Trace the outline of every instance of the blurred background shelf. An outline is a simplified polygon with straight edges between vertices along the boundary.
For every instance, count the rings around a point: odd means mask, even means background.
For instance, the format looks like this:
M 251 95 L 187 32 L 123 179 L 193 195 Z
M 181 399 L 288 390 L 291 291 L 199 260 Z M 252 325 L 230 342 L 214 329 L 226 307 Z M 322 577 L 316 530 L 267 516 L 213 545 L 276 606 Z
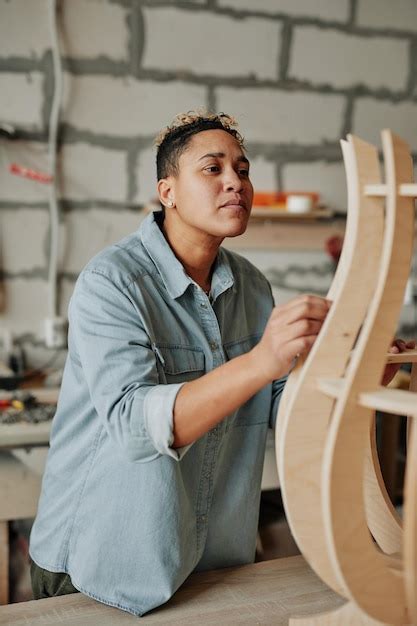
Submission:
M 259 207 L 253 206 L 250 219 L 251 221 L 256 220 L 287 221 L 308 221 L 333 218 L 334 214 L 334 211 L 327 207 L 318 207 L 310 211 L 296 213 L 298 212 L 291 212 L 285 209 L 279 209 L 263 207 Z

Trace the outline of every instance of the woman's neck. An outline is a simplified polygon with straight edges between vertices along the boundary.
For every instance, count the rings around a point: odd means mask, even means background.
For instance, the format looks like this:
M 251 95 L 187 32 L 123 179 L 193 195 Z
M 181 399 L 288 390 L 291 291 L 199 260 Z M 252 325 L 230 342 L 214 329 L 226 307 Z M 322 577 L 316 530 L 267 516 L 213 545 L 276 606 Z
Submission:
M 166 239 L 178 260 L 180 261 L 188 275 L 207 293 L 210 289 L 213 264 L 214 264 L 221 241 L 211 239 L 207 237 L 203 238 L 193 237 L 184 229 L 179 228 L 165 219 L 162 227 L 162 231 Z

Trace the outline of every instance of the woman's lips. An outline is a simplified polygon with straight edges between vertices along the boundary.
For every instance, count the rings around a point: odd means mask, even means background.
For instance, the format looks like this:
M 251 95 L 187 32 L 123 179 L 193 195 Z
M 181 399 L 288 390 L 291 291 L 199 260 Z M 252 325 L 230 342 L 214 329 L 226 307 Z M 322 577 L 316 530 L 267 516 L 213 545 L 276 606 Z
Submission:
M 220 206 L 223 208 L 238 209 L 242 209 L 246 210 L 246 206 L 244 202 L 241 200 L 232 200 Z

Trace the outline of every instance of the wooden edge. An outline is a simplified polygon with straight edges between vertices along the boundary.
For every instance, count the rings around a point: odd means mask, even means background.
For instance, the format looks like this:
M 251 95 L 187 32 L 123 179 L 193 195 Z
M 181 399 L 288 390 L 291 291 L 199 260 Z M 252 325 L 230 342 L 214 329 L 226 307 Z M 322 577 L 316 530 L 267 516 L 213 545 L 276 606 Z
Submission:
M 393 559 L 387 561 L 387 567 L 401 568 L 401 556 L 403 536 L 402 521 L 390 498 L 382 475 L 376 440 L 376 425 L 374 419 L 370 432 L 369 446 L 366 454 L 364 482 L 365 511 L 369 529 L 381 551 Z
M 417 417 L 417 400 L 416 393 L 404 390 L 381 387 L 374 391 L 359 393 L 359 404 L 361 406 L 396 415 L 400 415 Z
M 417 472 L 417 434 L 416 423 L 414 422 L 408 434 L 409 441 L 407 443 L 408 448 L 405 480 L 404 485 L 404 558 L 405 584 L 409 609 L 414 624 L 417 618 L 417 595 L 416 591 L 417 587 L 417 494 L 416 490 Z
M 385 197 L 387 194 L 387 185 L 383 184 L 368 184 L 370 185 L 365 185 L 364 192 L 367 197 Z
M 387 363 L 417 363 L 417 350 L 412 349 L 410 350 L 405 350 L 404 352 L 396 354 L 388 353 L 387 356 Z
M 336 399 L 340 396 L 342 392 L 344 387 L 345 379 L 341 378 L 338 379 L 320 378 L 317 381 L 317 388 L 326 395 L 332 398 Z
M 417 198 L 417 184 L 415 183 L 407 183 L 400 185 L 400 195 L 406 197 L 412 197 Z
M 377 390 L 361 392 L 357 402 L 360 406 L 396 415 L 417 417 L 417 397 L 415 392 L 398 389 L 393 389 L 380 386 Z M 343 392 L 345 384 L 345 380 L 341 378 L 337 379 L 320 378 L 317 382 L 318 389 L 331 398 L 337 399 Z
M 371 197 L 386 197 L 388 192 L 388 186 L 385 184 L 374 184 L 370 185 L 365 185 L 365 195 Z M 417 198 L 417 184 L 413 183 L 405 183 L 400 185 L 399 186 L 398 195 L 404 197 Z
M 277 455 L 284 503 L 288 521 L 296 542 L 317 574 L 333 589 L 344 595 L 344 586 L 336 575 L 334 565 L 329 558 L 321 508 L 322 480 L 322 452 L 332 411 L 332 402 L 327 401 L 313 421 L 305 403 L 308 392 L 314 396 L 314 386 L 321 369 L 331 378 L 333 370 L 337 376 L 342 376 L 357 334 L 361 326 L 368 303 L 373 293 L 373 280 L 377 274 L 383 236 L 383 202 L 363 199 L 363 181 L 380 181 L 380 171 L 378 157 L 375 147 L 355 137 L 349 137 L 349 143 L 342 143 L 348 187 L 348 221 L 342 254 L 332 286 L 334 304 L 322 333 L 310 352 L 293 394 L 285 404 L 283 413 L 280 406 L 281 437 L 277 438 Z M 337 318 L 341 321 L 346 314 L 344 301 L 352 303 L 352 291 L 356 286 L 353 268 L 363 277 L 364 266 L 369 280 L 361 280 L 361 310 L 355 311 L 355 326 L 350 333 L 341 334 Z M 332 362 L 335 367 L 329 367 L 324 338 L 331 336 L 340 348 L 332 351 Z M 367 167 L 372 164 L 372 171 L 367 176 Z M 306 505 L 310 515 L 305 517 Z M 358 153 L 355 158 L 355 145 Z M 356 255 L 359 248 L 361 256 Z M 304 384 L 307 393 L 303 391 Z

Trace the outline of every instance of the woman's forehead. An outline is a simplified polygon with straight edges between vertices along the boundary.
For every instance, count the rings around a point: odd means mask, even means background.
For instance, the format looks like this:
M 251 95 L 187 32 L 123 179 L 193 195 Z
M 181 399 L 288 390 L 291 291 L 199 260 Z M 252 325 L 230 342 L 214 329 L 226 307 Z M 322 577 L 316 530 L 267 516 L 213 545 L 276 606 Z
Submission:
M 182 156 L 188 159 L 194 160 L 202 157 L 206 154 L 219 154 L 230 155 L 236 158 L 245 156 L 239 143 L 229 132 L 219 129 L 205 130 L 193 135 L 187 147 Z

